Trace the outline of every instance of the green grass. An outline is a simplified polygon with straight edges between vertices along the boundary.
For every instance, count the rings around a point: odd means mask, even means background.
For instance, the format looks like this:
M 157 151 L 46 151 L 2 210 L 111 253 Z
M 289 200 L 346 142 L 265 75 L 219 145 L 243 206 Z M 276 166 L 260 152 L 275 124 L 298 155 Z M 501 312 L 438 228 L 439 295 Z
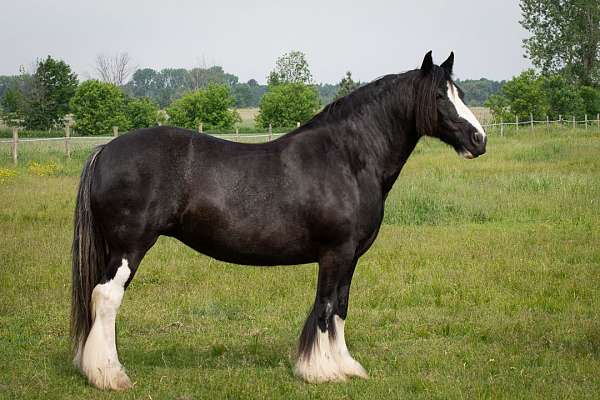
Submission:
M 75 192 L 81 163 L 89 149 L 77 149 L 72 160 L 65 161 L 60 149 L 24 152 L 19 167 L 13 168 L 5 147 L 0 151 L 0 398 L 117 399 L 288 398 L 428 398 L 451 399 L 474 398 L 598 398 L 600 384 L 600 132 L 566 129 L 550 133 L 539 131 L 489 139 L 488 154 L 474 161 L 461 160 L 452 150 L 432 140 L 422 140 L 388 198 L 384 225 L 372 249 L 361 258 L 354 280 L 346 336 L 351 352 L 370 372 L 370 380 L 353 380 L 345 384 L 307 385 L 291 374 L 297 337 L 315 294 L 316 265 L 264 269 L 225 264 L 200 255 L 174 240 L 162 238 L 148 254 L 125 297 L 118 323 L 120 357 L 136 387 L 127 393 L 102 392 L 90 387 L 71 365 L 68 338 L 70 247 Z

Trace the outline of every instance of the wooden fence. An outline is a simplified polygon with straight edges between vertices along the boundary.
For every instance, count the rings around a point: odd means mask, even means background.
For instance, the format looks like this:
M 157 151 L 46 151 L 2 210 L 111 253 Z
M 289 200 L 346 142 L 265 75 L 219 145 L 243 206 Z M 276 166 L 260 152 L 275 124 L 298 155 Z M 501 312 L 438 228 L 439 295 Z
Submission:
M 596 129 L 600 130 L 600 114 L 597 114 L 595 119 L 589 119 L 586 114 L 583 120 L 577 120 L 575 116 L 568 118 L 564 118 L 561 116 L 556 120 L 551 120 L 547 116 L 545 120 L 535 120 L 531 114 L 529 120 L 521 121 L 516 116 L 514 121 L 504 121 L 488 123 L 483 125 L 484 129 L 490 133 L 496 133 L 504 137 L 510 127 L 516 132 L 525 129 L 533 130 L 535 126 L 544 125 L 549 132 L 552 128 L 567 126 L 573 128 Z M 34 142 L 49 142 L 64 141 L 64 150 L 66 158 L 70 158 L 72 146 L 73 142 L 81 142 L 92 141 L 106 143 L 113 139 L 119 135 L 118 127 L 113 127 L 113 136 L 71 136 L 71 129 L 68 124 L 64 129 L 64 137 L 44 138 L 20 138 L 18 133 L 21 128 L 12 128 L 12 139 L 6 140 L 0 140 L 0 144 L 10 144 L 12 159 L 14 164 L 18 164 L 19 145 Z M 216 137 L 229 140 L 238 141 L 244 139 L 264 139 L 264 141 L 270 141 L 279 136 L 283 135 L 283 133 L 274 133 L 270 124 L 266 133 L 252 134 L 240 134 L 236 127 L 235 133 L 215 134 L 210 135 Z M 201 122 L 198 127 L 198 132 L 203 133 L 203 126 Z

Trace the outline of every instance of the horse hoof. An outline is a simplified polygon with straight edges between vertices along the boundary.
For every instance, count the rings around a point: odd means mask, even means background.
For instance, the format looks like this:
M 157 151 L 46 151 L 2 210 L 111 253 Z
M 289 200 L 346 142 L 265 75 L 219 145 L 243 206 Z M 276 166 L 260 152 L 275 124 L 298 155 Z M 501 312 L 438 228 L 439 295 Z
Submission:
M 342 382 L 346 380 L 346 376 L 337 364 L 332 359 L 326 360 L 329 362 L 318 362 L 314 360 L 300 358 L 297 363 L 294 371 L 296 376 L 308 383 Z
M 344 364 L 341 368 L 344 374 L 349 377 L 356 377 L 364 379 L 368 379 L 369 377 L 367 372 L 357 360 L 351 359 L 352 360 Z
M 131 381 L 122 368 L 109 367 L 104 369 L 99 369 L 93 374 L 88 374 L 88 379 L 91 385 L 103 390 L 110 390 L 121 391 L 129 389 L 133 387 Z
M 332 382 L 344 382 L 347 380 L 345 375 L 339 371 L 335 371 L 311 370 L 309 371 L 296 367 L 294 372 L 296 376 L 303 380 L 304 382 L 314 384 Z
M 118 391 L 122 391 L 127 390 L 132 388 L 133 386 L 129 377 L 122 371 L 120 371 L 115 378 L 112 383 L 111 389 Z

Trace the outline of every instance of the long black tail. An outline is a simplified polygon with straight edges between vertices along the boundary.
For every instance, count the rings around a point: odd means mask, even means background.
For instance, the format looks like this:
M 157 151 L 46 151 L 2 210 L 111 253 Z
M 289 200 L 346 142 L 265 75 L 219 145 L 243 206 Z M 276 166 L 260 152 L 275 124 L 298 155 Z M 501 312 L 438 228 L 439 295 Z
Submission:
M 107 255 L 106 244 L 101 232 L 95 223 L 91 207 L 91 192 L 93 171 L 96 159 L 104 146 L 98 146 L 86 161 L 81 175 L 74 217 L 74 234 L 72 246 L 72 286 L 71 319 L 70 327 L 73 351 L 76 352 L 86 339 L 91 329 L 92 321 L 90 309 L 90 300 L 93 289 L 100 282 L 102 269 L 105 265 Z

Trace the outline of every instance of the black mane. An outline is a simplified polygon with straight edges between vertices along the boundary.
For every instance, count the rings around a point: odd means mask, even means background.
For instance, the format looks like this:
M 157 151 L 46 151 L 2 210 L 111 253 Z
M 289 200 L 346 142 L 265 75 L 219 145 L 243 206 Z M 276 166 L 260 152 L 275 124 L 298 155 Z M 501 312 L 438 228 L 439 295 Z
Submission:
M 398 74 L 390 74 L 379 78 L 328 104 L 317 114 L 313 118 L 295 131 L 302 131 L 332 125 L 339 126 L 345 123 L 354 123 L 364 126 L 381 126 L 385 119 L 388 123 L 388 128 L 395 128 L 394 121 L 411 113 L 410 107 L 414 107 L 414 115 L 417 132 L 421 135 L 431 134 L 437 122 L 437 110 L 436 95 L 441 82 L 446 80 L 451 82 L 451 78 L 443 68 L 436 66 L 427 74 L 418 69 Z

